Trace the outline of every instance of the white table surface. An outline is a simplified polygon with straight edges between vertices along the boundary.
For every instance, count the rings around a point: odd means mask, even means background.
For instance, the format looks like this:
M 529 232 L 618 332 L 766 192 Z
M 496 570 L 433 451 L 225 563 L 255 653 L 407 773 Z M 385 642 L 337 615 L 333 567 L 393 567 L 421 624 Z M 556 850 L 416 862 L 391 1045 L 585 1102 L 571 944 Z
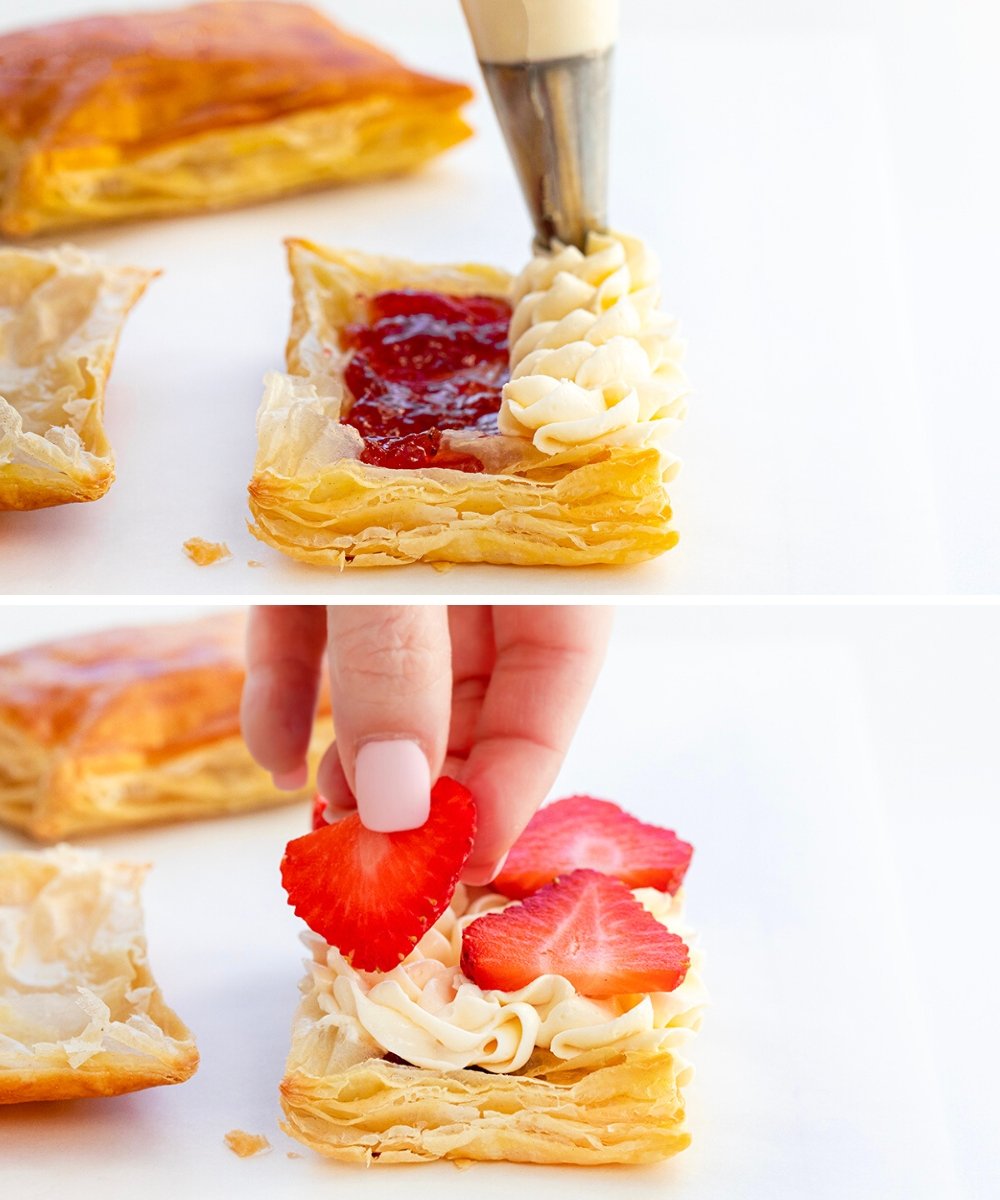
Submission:
M 297 922 L 285 905 L 276 869 L 284 841 L 302 830 L 308 814 L 301 808 L 91 840 L 110 853 L 153 860 L 145 899 L 152 965 L 166 995 L 198 1035 L 203 1066 L 189 1083 L 120 1098 L 0 1109 L 0 1175 L 4 1195 L 26 1200 L 242 1195 L 247 1200 L 349 1194 L 360 1198 L 536 1195 L 701 1200 L 985 1200 L 998 1194 L 1000 1171 L 989 1137 L 997 1129 L 994 930 L 983 882 L 995 876 L 997 770 L 994 751 L 1000 656 L 996 610 L 970 609 L 958 624 L 952 611 L 679 607 L 668 615 L 636 608 L 620 619 L 609 662 L 554 794 L 582 790 L 618 799 L 639 815 L 676 826 L 697 848 L 687 888 L 690 915 L 702 934 L 713 1004 L 691 1052 L 697 1074 L 689 1095 L 693 1146 L 663 1166 L 622 1170 L 477 1165 L 464 1174 L 447 1165 L 366 1171 L 288 1154 L 295 1144 L 277 1130 L 277 1091 L 300 971 Z M 0 635 L 0 650 L 37 636 L 108 623 L 102 610 L 10 610 Z M 239 1161 L 222 1143 L 233 1127 L 267 1134 L 275 1149 L 265 1157 Z M 0 833 L 0 848 L 22 846 L 20 838 Z
M 248 535 L 245 491 L 254 452 L 254 418 L 265 370 L 280 365 L 290 304 L 280 239 L 288 235 L 431 260 L 482 259 L 517 269 L 528 250 L 527 220 L 490 109 L 479 99 L 471 113 L 479 135 L 415 176 L 222 214 L 79 234 L 75 241 L 108 257 L 165 269 L 128 322 L 108 394 L 108 422 L 118 458 L 118 482 L 101 502 L 27 514 L 0 514 L 0 592 L 38 593 L 295 594 L 575 594 L 1000 591 L 1000 554 L 996 537 L 1000 405 L 985 366 L 994 372 L 995 185 L 987 116 L 995 80 L 986 48 L 999 22 L 987 0 L 786 2 L 624 0 L 614 116 L 611 214 L 617 227 L 642 234 L 662 256 L 665 302 L 682 320 L 696 394 L 678 445 L 686 466 L 671 491 L 682 545 L 656 562 L 630 569 L 546 570 L 475 567 L 439 574 L 424 567 L 339 574 L 294 564 Z M 456 0 L 327 0 L 327 10 L 426 68 L 479 83 Z M 180 549 L 192 535 L 228 542 L 236 557 L 223 565 L 197 569 Z M 97 0 L 32 0 L 33 19 L 89 12 Z M 20 0 L 0 0 L 0 29 L 24 23 Z

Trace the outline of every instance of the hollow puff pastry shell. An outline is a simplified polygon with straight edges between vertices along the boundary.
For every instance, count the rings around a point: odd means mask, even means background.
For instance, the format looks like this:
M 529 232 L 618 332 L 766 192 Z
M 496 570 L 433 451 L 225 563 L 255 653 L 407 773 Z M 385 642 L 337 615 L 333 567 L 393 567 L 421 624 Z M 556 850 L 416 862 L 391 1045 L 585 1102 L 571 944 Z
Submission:
M 41 508 L 69 502 L 95 500 L 105 493 L 114 479 L 114 459 L 103 422 L 105 390 L 124 320 L 156 272 L 130 267 L 105 266 L 69 245 L 48 252 L 0 248 L 0 510 Z
M 472 97 L 468 87 L 411 71 L 390 55 L 345 32 L 309 6 L 261 0 L 226 0 L 170 10 L 93 16 L 17 31 L 0 37 L 0 231 L 13 238 L 79 225 L 234 206 L 321 185 L 396 173 L 412 168 L 470 134 L 458 109 Z
M 309 790 L 286 794 L 275 789 L 270 775 L 253 761 L 240 736 L 239 705 L 244 676 L 242 618 L 234 613 L 177 624 L 123 628 L 33 647 L 0 656 L 0 820 L 42 841 L 142 824 L 246 811 L 307 798 Z M 308 757 L 313 772 L 333 733 L 328 717 L 317 720 Z
M 526 565 L 624 564 L 652 558 L 676 544 L 660 458 L 654 449 L 589 448 L 546 457 L 523 438 L 445 430 L 444 443 L 485 463 L 483 474 L 439 468 L 397 470 L 360 463 L 361 435 L 339 420 L 350 401 L 343 375 L 349 356 L 341 347 L 341 331 L 350 322 L 364 319 L 364 298 L 391 289 L 420 289 L 455 295 L 510 296 L 512 280 L 505 272 L 478 264 L 436 266 L 325 248 L 300 239 L 287 242 L 293 286 L 293 313 L 286 358 L 288 374 L 270 374 L 257 418 L 258 450 L 249 494 L 255 536 L 296 559 L 323 566 L 382 566 L 420 561 L 434 563 L 475 562 Z
M 430 1161 L 435 1159 L 519 1161 L 541 1163 L 640 1163 L 660 1160 L 684 1149 L 691 1140 L 684 1126 L 683 1090 L 691 1068 L 666 1049 L 654 1051 L 592 1050 L 565 1061 L 539 1049 L 519 1072 L 507 1075 L 469 1069 L 439 1071 L 374 1056 L 371 1047 L 352 1039 L 348 1029 L 320 1024 L 323 1014 L 306 998 L 297 1018 L 281 1093 L 286 1132 L 330 1158 L 369 1164 Z
M 149 968 L 139 892 L 146 868 L 139 864 L 105 861 L 95 854 L 61 846 L 41 853 L 0 853 L 0 1104 L 111 1095 L 187 1080 L 198 1067 L 198 1055 L 191 1032 L 165 1002 Z

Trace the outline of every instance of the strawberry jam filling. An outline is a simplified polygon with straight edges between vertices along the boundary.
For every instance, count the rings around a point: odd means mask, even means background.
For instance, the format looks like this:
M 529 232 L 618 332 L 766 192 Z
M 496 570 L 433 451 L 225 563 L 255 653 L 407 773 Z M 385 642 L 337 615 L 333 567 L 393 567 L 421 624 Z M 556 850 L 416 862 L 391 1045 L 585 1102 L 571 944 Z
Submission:
M 401 470 L 433 466 L 472 472 L 483 471 L 483 464 L 473 456 L 456 453 L 443 444 L 442 430 L 467 430 L 485 434 L 496 433 L 502 388 L 508 377 L 508 332 L 511 310 L 504 300 L 488 297 L 458 297 L 419 291 L 394 291 L 377 294 L 367 300 L 367 322 L 351 324 L 345 331 L 345 346 L 353 351 L 344 376 L 353 401 L 343 422 L 353 426 L 365 439 L 360 461 Z

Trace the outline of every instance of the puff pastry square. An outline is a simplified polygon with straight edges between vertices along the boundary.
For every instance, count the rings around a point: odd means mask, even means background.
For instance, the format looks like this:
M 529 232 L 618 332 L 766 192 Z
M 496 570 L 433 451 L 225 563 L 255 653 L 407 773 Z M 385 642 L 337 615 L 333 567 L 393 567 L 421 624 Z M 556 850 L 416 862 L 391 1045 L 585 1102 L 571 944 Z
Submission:
M 242 616 L 228 613 L 178 624 L 123 628 L 20 650 L 0 657 L 0 820 L 42 841 L 154 822 L 236 813 L 308 798 L 309 788 L 297 793 L 277 792 L 268 773 L 253 761 L 240 736 L 239 705 L 244 676 Z M 328 717 L 316 721 L 308 759 L 313 770 L 333 733 Z
M 432 563 L 478 562 L 525 565 L 625 564 L 652 558 L 676 544 L 660 458 L 655 448 L 584 448 L 546 456 L 524 438 L 444 430 L 442 444 L 461 454 L 471 454 L 485 464 L 482 474 L 438 467 L 398 470 L 360 462 L 361 434 L 341 421 L 351 401 L 343 376 L 350 357 L 342 336 L 347 325 L 364 319 L 366 298 L 381 292 L 410 289 L 460 296 L 510 297 L 513 279 L 503 271 L 477 264 L 438 266 L 328 249 L 300 239 L 287 242 L 293 286 L 293 314 L 287 350 L 287 374 L 270 374 L 257 418 L 258 450 L 249 492 L 254 536 L 298 560 L 324 566 L 383 566 L 421 561 Z
M 104 392 L 124 320 L 156 272 L 130 267 L 105 267 L 71 246 L 41 253 L 0 247 L 0 510 L 41 508 L 69 502 L 95 500 L 107 491 L 114 479 L 114 459 L 103 422 Z
M 453 970 L 460 957 L 463 913 L 494 910 L 502 898 L 460 887 L 454 902 L 405 960 L 388 974 L 355 972 L 321 937 L 308 932 L 303 939 L 311 951 L 281 1089 L 285 1131 L 321 1154 L 338 1160 L 368 1164 L 454 1160 L 497 1160 L 588 1165 L 661 1161 L 690 1145 L 683 1094 L 694 1072 L 682 1051 L 699 1026 L 706 995 L 696 965 L 653 1031 L 632 1013 L 654 1012 L 650 998 L 624 997 L 618 1018 L 608 1015 L 609 1045 L 594 1046 L 595 1025 L 582 1029 L 576 1053 L 543 1048 L 526 1011 L 533 1001 L 525 996 L 494 1023 L 483 1011 L 495 1001 Z M 525 1062 L 512 1071 L 413 1064 L 382 1048 L 387 1043 L 435 1058 L 438 1038 L 446 1064 L 452 1052 L 476 1054 L 492 1042 L 494 1055 L 511 1053 L 521 1037 L 532 1042 Z M 536 1009 L 537 1019 L 561 1020 L 586 1020 L 563 1008 L 554 990 Z
M 146 868 L 138 864 L 104 861 L 95 854 L 62 846 L 42 853 L 0 853 L 0 1104 L 111 1095 L 187 1080 L 198 1067 L 198 1055 L 191 1032 L 166 1004 L 149 968 L 139 893 Z
M 471 133 L 458 111 L 472 96 L 467 87 L 410 70 L 387 53 L 347 33 L 306 5 L 260 0 L 224 0 L 177 9 L 86 17 L 0 36 L 0 231 L 13 238 L 79 225 L 182 213 L 249 203 L 316 186 L 387 175 L 411 169 Z

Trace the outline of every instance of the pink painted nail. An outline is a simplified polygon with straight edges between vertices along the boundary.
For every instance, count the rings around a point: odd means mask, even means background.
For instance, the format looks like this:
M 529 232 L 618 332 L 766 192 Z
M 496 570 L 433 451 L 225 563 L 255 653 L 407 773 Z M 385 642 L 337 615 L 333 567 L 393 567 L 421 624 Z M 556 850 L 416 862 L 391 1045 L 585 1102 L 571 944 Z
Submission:
M 302 764 L 301 766 L 290 771 L 273 773 L 272 778 L 275 786 L 281 791 L 296 791 L 305 788 L 308 782 L 308 768 L 306 764 Z
M 430 808 L 430 770 L 426 757 L 418 744 L 408 740 L 398 739 L 366 742 L 358 751 L 355 762 L 355 793 L 360 819 L 367 828 L 379 832 L 393 832 L 416 828 L 426 823 Z

